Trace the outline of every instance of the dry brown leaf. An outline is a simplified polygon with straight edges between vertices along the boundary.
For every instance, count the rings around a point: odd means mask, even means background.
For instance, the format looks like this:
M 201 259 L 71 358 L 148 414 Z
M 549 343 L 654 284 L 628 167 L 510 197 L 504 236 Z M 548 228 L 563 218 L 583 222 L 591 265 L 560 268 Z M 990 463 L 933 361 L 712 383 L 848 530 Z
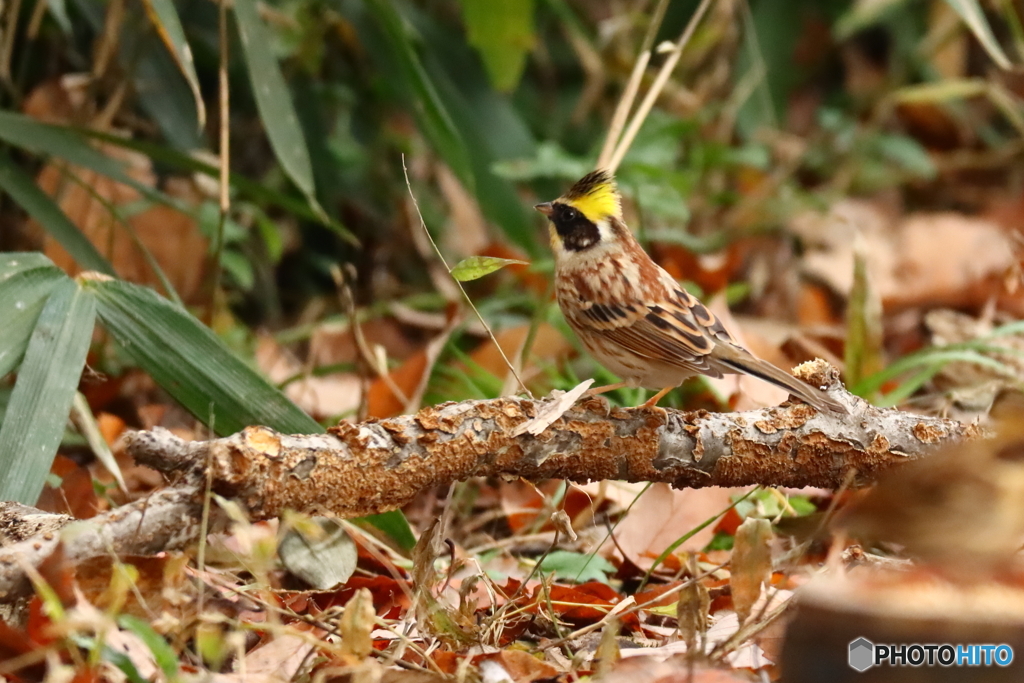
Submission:
M 564 415 L 587 390 L 594 383 L 595 379 L 588 379 L 566 392 L 555 390 L 551 393 L 552 400 L 545 404 L 534 418 L 517 426 L 512 433 L 513 438 L 528 433 L 535 436 L 540 434 L 552 424 Z
M 127 230 L 104 206 L 101 199 L 118 208 L 127 209 L 128 205 L 143 200 L 138 191 L 87 169 L 51 163 L 43 168 L 36 180 L 40 188 L 55 199 L 67 216 L 111 263 L 118 275 L 127 280 L 161 289 L 160 281 Z M 143 211 L 132 214 L 126 219 L 140 241 L 153 256 L 185 303 L 202 303 L 203 297 L 202 286 L 206 270 L 207 241 L 192 217 L 163 205 L 153 205 Z M 148 157 L 107 144 L 99 150 L 113 158 L 127 162 L 127 174 L 137 181 L 153 186 L 156 182 Z M 49 258 L 72 276 L 81 270 L 63 247 L 47 233 L 43 250 Z M 167 186 L 167 192 L 189 204 L 197 203 L 195 193 L 188 190 L 188 181 L 180 180 Z M 65 168 L 82 182 L 73 181 L 65 172 Z
M 358 662 L 370 656 L 373 651 L 373 639 L 371 634 L 374 629 L 376 615 L 372 595 L 367 588 L 360 588 L 350 599 L 344 607 L 344 611 L 339 623 L 339 630 L 342 636 L 341 650 L 352 657 Z
M 694 666 L 686 658 L 666 656 L 675 653 L 679 647 L 674 644 L 657 648 L 644 648 L 641 655 L 624 658 L 617 663 L 611 672 L 599 679 L 599 683 L 750 683 L 751 679 L 726 670 L 705 668 L 701 665 Z M 661 657 L 654 654 L 661 650 L 667 650 Z
M 268 642 L 259 646 L 248 653 L 238 668 L 248 675 L 265 675 L 281 681 L 292 681 L 299 672 L 300 667 L 307 662 L 309 653 L 313 650 L 313 646 L 307 638 L 289 633 L 283 633 L 274 637 Z M 309 636 L 320 639 L 326 634 L 324 631 L 300 624 L 294 624 L 289 628 L 309 632 Z
M 863 234 L 869 256 L 869 273 L 886 307 L 898 308 L 921 305 L 969 306 L 982 304 L 1001 287 L 1003 274 L 1014 264 L 1013 245 L 1006 232 L 995 222 L 952 212 L 911 214 L 899 220 L 878 204 L 864 200 L 847 199 L 836 203 L 827 214 L 803 214 L 792 221 L 791 229 L 803 238 L 808 248 L 801 264 L 805 272 L 831 286 L 835 291 L 845 294 L 851 290 L 853 273 L 853 235 L 859 229 Z
M 731 504 L 730 496 L 740 490 L 715 487 L 697 489 L 675 490 L 661 483 L 652 485 L 615 529 L 616 543 L 607 542 L 602 549 L 604 556 L 618 555 L 619 549 L 626 554 L 628 559 L 642 570 L 650 569 L 656 557 L 674 542 L 710 518 L 720 513 Z M 677 550 L 699 551 L 710 542 L 714 535 L 713 525 L 709 525 L 684 542 Z
M 773 536 L 770 521 L 763 519 L 748 518 L 737 529 L 730 568 L 730 584 L 734 607 L 740 624 L 744 623 L 750 615 L 752 607 L 761 595 L 762 587 L 770 583 L 772 565 L 771 556 L 771 544 Z
M 359 406 L 362 383 L 356 373 L 336 373 L 317 377 L 310 375 L 291 382 L 284 389 L 286 396 L 306 412 L 315 417 L 327 417 L 354 413 Z M 297 358 L 277 343 L 271 335 L 259 334 L 255 354 L 257 367 L 274 383 L 280 383 L 303 372 L 307 369 Z
M 552 679 L 560 674 L 556 668 L 536 657 L 522 650 L 507 649 L 500 652 L 484 656 L 480 661 L 480 665 L 489 661 L 500 665 L 515 683 L 531 683 L 535 681 Z

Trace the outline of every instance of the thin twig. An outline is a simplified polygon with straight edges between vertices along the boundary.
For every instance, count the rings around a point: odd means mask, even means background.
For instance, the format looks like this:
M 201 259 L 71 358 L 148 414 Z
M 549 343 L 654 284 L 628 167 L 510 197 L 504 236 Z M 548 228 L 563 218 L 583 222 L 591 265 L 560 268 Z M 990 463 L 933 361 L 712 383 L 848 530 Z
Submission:
M 529 398 L 534 398 L 532 393 L 525 384 L 508 358 L 487 322 L 477 308 L 460 282 L 452 276 L 452 279 L 458 287 L 466 301 L 483 326 L 498 350 L 503 360 Z M 427 228 L 414 193 L 412 189 L 404 154 L 402 160 L 403 171 L 408 190 L 423 231 L 427 236 L 436 254 L 450 275 L 452 270 L 445 259 L 432 236 Z
M 208 315 L 211 321 L 216 307 L 216 299 L 221 277 L 221 258 L 224 245 L 224 231 L 230 207 L 229 181 L 230 177 L 230 109 L 229 86 L 227 69 L 229 56 L 229 46 L 227 26 L 227 0 L 219 0 L 219 49 L 218 84 L 219 106 L 219 215 L 212 257 L 213 261 L 210 279 L 210 305 Z
M 607 166 L 607 170 L 614 173 L 631 145 L 676 65 L 684 48 L 689 41 L 697 26 L 710 5 L 710 0 L 702 1 L 666 60 L 651 87 L 618 144 L 616 150 Z

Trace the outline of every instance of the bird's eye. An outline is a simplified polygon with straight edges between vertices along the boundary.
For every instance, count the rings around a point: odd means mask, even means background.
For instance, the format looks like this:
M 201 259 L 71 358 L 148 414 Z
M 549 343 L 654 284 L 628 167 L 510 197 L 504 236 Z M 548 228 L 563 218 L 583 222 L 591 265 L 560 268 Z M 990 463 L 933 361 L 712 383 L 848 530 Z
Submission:
M 566 222 L 570 222 L 575 220 L 578 216 L 577 210 L 571 207 L 567 207 L 563 213 L 563 217 Z

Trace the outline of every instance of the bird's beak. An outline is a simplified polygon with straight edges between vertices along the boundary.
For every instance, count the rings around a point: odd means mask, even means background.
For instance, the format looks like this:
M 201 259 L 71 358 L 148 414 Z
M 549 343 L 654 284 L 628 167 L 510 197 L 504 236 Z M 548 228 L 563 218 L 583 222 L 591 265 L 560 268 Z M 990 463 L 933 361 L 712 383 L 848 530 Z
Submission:
M 550 217 L 553 212 L 553 206 L 551 202 L 546 202 L 535 205 L 535 209 L 540 212 L 546 216 Z

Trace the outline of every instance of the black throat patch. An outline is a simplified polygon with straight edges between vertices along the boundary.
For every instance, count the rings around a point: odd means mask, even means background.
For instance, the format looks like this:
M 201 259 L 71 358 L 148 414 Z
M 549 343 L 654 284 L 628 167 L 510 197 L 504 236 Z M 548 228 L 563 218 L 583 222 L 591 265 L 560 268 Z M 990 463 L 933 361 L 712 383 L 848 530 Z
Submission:
M 566 249 L 572 251 L 581 251 L 596 245 L 600 239 L 600 234 L 597 225 L 588 219 L 578 210 L 566 204 L 555 202 L 552 207 L 552 213 L 550 218 Z

